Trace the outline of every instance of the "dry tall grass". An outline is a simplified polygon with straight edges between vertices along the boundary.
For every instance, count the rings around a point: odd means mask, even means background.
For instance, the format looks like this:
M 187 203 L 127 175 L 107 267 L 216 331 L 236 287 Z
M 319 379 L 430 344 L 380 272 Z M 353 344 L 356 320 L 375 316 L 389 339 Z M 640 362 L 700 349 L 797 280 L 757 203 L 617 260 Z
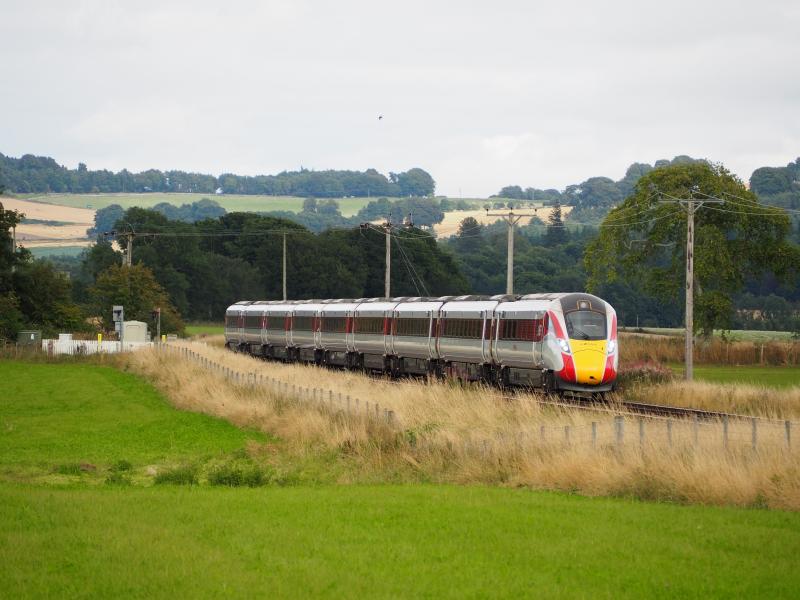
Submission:
M 800 475 L 797 445 L 787 449 L 781 424 L 761 424 L 758 431 L 758 450 L 753 452 L 749 422 L 730 422 L 727 449 L 723 442 L 721 424 L 695 424 L 625 418 L 623 445 L 616 445 L 613 414 L 543 407 L 530 395 L 508 400 L 496 390 L 443 383 L 395 382 L 371 379 L 359 374 L 297 365 L 267 363 L 202 344 L 187 344 L 203 358 L 198 362 L 172 352 L 142 351 L 120 357 L 121 365 L 152 380 L 177 407 L 216 415 L 243 426 L 254 426 L 281 438 L 287 451 L 304 458 L 317 453 L 335 453 L 342 468 L 336 477 L 341 482 L 391 480 L 495 484 L 578 491 L 590 495 L 625 495 L 658 500 L 800 509 Z M 256 375 L 237 384 L 226 379 L 220 367 Z M 393 422 L 386 422 L 384 409 L 394 412 Z M 593 426 L 597 432 L 595 445 L 592 441 Z
M 800 341 L 777 341 L 762 343 L 740 341 L 729 342 L 716 337 L 708 341 L 697 341 L 695 345 L 694 360 L 699 364 L 749 365 L 753 364 L 778 365 L 800 365 Z M 684 362 L 684 342 L 683 337 L 645 334 L 620 333 L 620 356 L 623 366 L 644 361 L 669 362 Z
M 625 400 L 648 403 L 696 408 L 705 410 L 755 416 L 768 419 L 800 419 L 800 385 L 789 388 L 778 389 L 760 385 L 726 384 L 697 381 L 688 382 L 681 380 L 655 385 L 633 385 L 624 390 Z

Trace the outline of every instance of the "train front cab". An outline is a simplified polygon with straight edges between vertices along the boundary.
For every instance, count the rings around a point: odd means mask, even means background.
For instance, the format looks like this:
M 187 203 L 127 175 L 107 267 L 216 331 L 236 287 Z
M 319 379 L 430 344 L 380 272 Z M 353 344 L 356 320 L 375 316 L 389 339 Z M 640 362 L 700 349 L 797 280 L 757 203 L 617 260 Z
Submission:
M 599 298 L 588 294 L 577 293 L 564 295 L 560 300 L 560 311 L 550 310 L 549 314 L 560 360 L 555 361 L 561 366 L 557 370 L 553 381 L 554 387 L 559 390 L 592 394 L 613 391 L 618 365 L 616 314 L 612 307 Z

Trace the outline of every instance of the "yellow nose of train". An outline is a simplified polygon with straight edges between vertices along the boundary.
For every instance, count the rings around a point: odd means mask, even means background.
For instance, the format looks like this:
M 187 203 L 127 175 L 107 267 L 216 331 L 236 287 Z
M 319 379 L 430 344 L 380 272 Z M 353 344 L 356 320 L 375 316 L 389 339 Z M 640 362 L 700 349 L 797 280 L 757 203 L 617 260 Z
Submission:
M 569 339 L 574 361 L 576 374 L 576 381 L 579 383 L 593 385 L 600 384 L 603 380 L 606 362 L 606 356 L 607 344 L 606 340 L 583 340 Z

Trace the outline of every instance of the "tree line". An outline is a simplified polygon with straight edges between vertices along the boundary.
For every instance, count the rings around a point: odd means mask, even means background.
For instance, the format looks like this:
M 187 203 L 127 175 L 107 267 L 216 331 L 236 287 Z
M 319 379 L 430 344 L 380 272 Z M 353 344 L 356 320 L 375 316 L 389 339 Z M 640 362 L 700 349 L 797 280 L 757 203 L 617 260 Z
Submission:
M 639 179 L 653 170 L 674 165 L 682 165 L 705 161 L 682 155 L 669 160 L 665 159 L 656 161 L 653 165 L 645 163 L 635 163 L 629 166 L 623 178 L 617 181 L 606 177 L 599 176 L 589 178 L 581 183 L 569 185 L 562 191 L 551 189 L 542 190 L 530 187 L 523 189 L 520 185 L 505 186 L 494 197 L 530 201 L 543 202 L 548 205 L 557 203 L 574 207 L 566 218 L 567 222 L 599 223 L 612 208 L 624 200 L 633 190 Z
M 52 158 L 26 154 L 18 159 L 0 154 L 0 183 L 12 193 L 120 193 L 175 192 L 246 194 L 331 198 L 336 197 L 387 197 L 429 196 L 435 192 L 435 180 L 422 168 L 413 168 L 408 171 L 384 175 L 372 168 L 365 171 L 339 170 L 314 171 L 302 168 L 298 171 L 285 171 L 275 175 L 246 176 L 227 173 L 218 176 L 174 170 L 162 171 L 153 169 L 137 173 L 124 169 L 116 173 L 108 170 L 91 170 L 82 162 L 74 170 L 60 165 Z
M 129 208 L 113 226 L 120 231 L 135 231 L 131 267 L 122 266 L 122 255 L 109 240 L 101 239 L 77 258 L 61 257 L 36 260 L 23 247 L 11 252 L 11 230 L 23 216 L 14 211 L 0 211 L 0 337 L 13 339 L 21 328 L 38 328 L 51 335 L 60 331 L 110 331 L 111 306 L 122 303 L 126 308 L 126 318 L 153 323 L 152 310 L 162 309 L 162 332 L 182 332 L 184 320 L 220 320 L 227 305 L 242 299 L 282 299 L 282 244 L 286 237 L 288 294 L 291 299 L 343 297 L 377 297 L 383 294 L 385 235 L 372 228 L 331 229 L 317 235 L 292 221 L 250 213 L 232 213 L 192 223 L 172 220 L 156 210 Z M 408 226 L 392 233 L 392 294 L 405 296 L 461 294 L 468 291 L 468 284 L 451 257 L 428 232 Z M 125 251 L 126 237 L 117 241 Z

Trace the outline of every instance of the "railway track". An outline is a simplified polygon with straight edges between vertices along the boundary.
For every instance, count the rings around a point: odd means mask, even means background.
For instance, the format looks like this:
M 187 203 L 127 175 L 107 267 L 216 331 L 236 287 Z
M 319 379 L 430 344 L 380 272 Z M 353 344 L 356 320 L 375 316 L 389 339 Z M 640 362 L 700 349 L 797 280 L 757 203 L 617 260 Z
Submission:
M 732 419 L 753 419 L 750 415 L 719 412 L 693 408 L 625 401 L 603 400 L 578 396 L 564 396 L 557 398 L 536 394 L 537 402 L 544 405 L 566 408 L 580 408 L 593 411 L 612 412 L 618 415 L 639 416 L 651 418 L 671 418 L 694 419 L 705 421 Z M 404 377 L 400 379 L 389 379 L 386 375 L 364 371 L 365 376 L 378 377 L 391 384 L 401 384 Z M 534 390 L 524 388 L 518 388 L 516 393 L 529 393 Z M 513 393 L 504 397 L 510 400 L 515 399 L 517 394 Z M 426 379 L 421 376 L 409 376 L 415 378 Z
M 706 421 L 730 419 L 752 419 L 749 415 L 734 414 L 693 408 L 625 401 L 617 401 L 599 400 L 575 396 L 561 398 L 557 400 L 552 400 L 545 398 L 537 400 L 542 404 L 567 407 L 577 407 L 589 410 L 597 410 L 635 416 L 644 416 L 652 418 L 671 418 L 696 419 Z

